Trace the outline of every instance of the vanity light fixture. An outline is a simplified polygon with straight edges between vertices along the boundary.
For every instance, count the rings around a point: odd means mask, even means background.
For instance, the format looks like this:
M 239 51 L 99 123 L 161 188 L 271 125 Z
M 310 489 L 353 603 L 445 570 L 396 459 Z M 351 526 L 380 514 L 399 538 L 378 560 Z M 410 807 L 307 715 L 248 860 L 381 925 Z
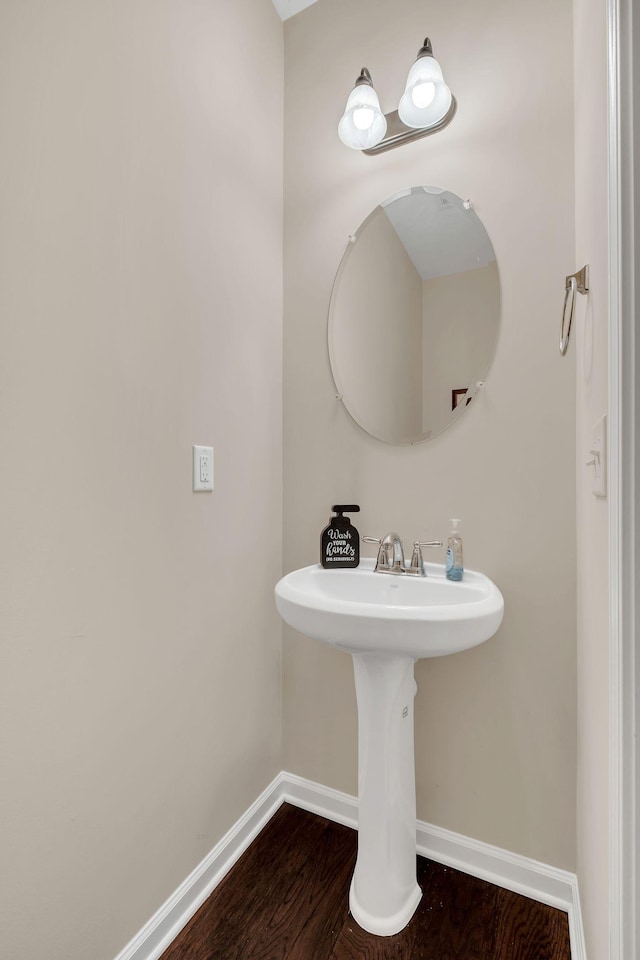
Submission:
M 369 155 L 377 154 L 436 132 L 449 124 L 455 114 L 457 104 L 444 80 L 441 67 L 434 57 L 430 39 L 426 38 L 408 75 L 405 90 L 397 110 L 383 116 L 368 68 L 363 68 L 347 101 L 345 112 L 339 123 L 338 130 L 340 138 L 347 147 L 360 150 Z

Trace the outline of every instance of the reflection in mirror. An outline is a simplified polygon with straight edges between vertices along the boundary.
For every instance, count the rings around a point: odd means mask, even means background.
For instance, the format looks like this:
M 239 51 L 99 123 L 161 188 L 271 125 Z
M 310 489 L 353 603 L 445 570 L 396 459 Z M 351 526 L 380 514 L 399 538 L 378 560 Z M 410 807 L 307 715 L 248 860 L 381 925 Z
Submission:
M 416 187 L 394 196 L 377 207 L 351 239 L 335 278 L 329 313 L 329 353 L 337 390 L 352 418 L 371 435 L 389 443 L 403 444 L 418 442 L 438 434 L 465 413 L 489 369 L 497 340 L 500 310 L 499 275 L 494 251 L 483 225 L 469 205 L 455 195 L 435 187 Z

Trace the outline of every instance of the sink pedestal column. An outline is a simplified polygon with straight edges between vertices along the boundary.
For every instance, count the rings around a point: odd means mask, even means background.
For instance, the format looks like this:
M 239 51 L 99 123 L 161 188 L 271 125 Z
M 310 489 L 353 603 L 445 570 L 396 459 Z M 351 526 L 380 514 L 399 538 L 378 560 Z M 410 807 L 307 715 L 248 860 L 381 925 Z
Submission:
M 353 654 L 358 713 L 359 747 L 359 802 L 358 855 L 350 890 L 350 909 L 356 922 L 370 933 L 385 936 L 393 935 L 404 928 L 413 915 L 422 895 L 416 880 L 416 817 L 414 739 L 414 700 L 416 689 L 413 657 L 371 654 Z

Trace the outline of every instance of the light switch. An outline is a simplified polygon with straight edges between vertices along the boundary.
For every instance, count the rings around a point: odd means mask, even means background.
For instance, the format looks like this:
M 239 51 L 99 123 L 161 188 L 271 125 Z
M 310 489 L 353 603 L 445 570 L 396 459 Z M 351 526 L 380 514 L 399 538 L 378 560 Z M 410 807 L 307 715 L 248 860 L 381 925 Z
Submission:
M 199 446 L 193 445 L 193 490 L 196 492 L 213 491 L 214 487 L 214 463 L 213 456 L 214 452 L 212 447 Z
M 598 497 L 607 497 L 607 456 L 606 415 L 603 415 L 592 427 L 592 440 L 586 464 L 592 471 L 592 493 Z

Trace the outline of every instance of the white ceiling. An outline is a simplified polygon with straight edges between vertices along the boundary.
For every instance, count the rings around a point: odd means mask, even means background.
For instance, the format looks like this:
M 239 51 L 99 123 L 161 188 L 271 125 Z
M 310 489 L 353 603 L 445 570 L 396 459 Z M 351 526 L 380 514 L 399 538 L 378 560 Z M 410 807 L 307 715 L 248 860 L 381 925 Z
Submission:
M 273 3 L 278 13 L 283 21 L 295 15 L 295 14 L 316 2 L 316 0 L 273 0 Z

